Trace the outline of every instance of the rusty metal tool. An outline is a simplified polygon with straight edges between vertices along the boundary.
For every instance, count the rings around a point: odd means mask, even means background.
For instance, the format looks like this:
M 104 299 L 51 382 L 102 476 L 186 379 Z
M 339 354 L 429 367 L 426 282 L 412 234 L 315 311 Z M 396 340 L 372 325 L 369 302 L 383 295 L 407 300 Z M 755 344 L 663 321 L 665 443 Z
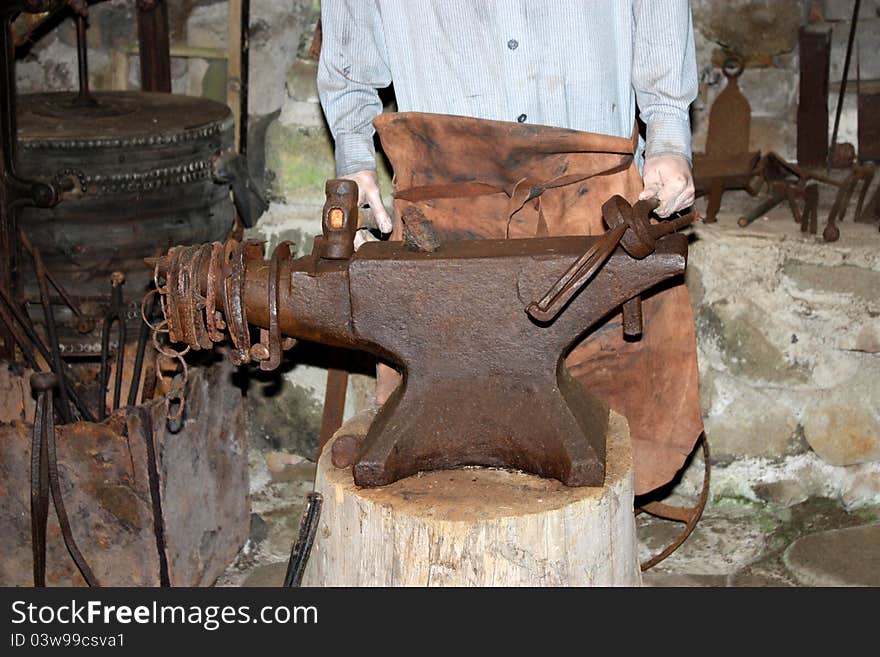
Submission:
M 658 518 L 683 523 L 684 527 L 677 537 L 661 551 L 640 563 L 640 570 L 645 571 L 655 566 L 673 553 L 685 541 L 695 528 L 702 514 L 708 500 L 711 467 L 710 452 L 705 433 L 701 438 L 701 442 L 704 466 L 703 484 L 696 504 L 691 507 L 677 507 L 661 502 L 653 501 L 636 507 L 636 514 L 643 512 Z
M 24 357 L 27 365 L 34 371 L 40 371 L 40 366 L 33 351 L 28 346 L 28 341 L 20 332 L 15 320 L 10 314 L 5 303 L 0 303 L 0 321 L 6 329 L 7 333 L 18 346 Z
M 837 143 L 837 138 L 839 126 L 846 90 L 849 68 L 855 36 L 857 29 L 861 0 L 855 0 L 853 8 L 853 12 L 845 55 L 844 64 L 838 97 L 832 134 L 827 163 L 827 169 L 831 169 L 833 165 L 833 160 Z
M 151 295 L 144 305 L 144 316 L 139 326 L 138 339 L 136 349 L 135 358 L 127 402 L 127 406 L 135 406 L 137 402 L 147 343 L 150 337 L 150 322 L 154 317 L 155 295 Z
M 722 69 L 727 81 L 725 88 L 717 97 L 710 112 L 705 153 L 694 153 L 694 178 L 697 197 L 708 194 L 708 204 L 704 223 L 713 223 L 720 208 L 723 191 L 741 188 L 754 197 L 759 191 L 754 182 L 760 177 L 761 151 L 749 151 L 751 108 L 738 86 L 738 79 L 744 69 L 743 57 L 735 53 L 729 53 L 724 62 Z
M 49 366 L 55 373 L 64 378 L 64 370 L 56 371 L 52 355 L 26 316 L 16 305 L 10 292 L 4 286 L 0 284 L 0 297 L 8 312 L 9 321 L 17 324 L 28 340 L 37 350 Z M 94 421 L 94 417 L 70 384 L 66 381 L 66 388 L 71 400 L 83 418 L 88 421 Z
M 624 248 L 614 249 L 581 294 L 574 295 L 551 322 L 536 322 L 524 309 L 534 299 L 539 299 L 582 255 L 610 237 L 562 237 L 509 240 L 466 240 L 443 242 L 431 251 L 419 250 L 417 242 L 367 242 L 355 253 L 346 253 L 356 227 L 346 216 L 352 190 L 348 181 L 330 181 L 324 235 L 315 239 L 312 253 L 297 259 L 282 258 L 276 267 L 277 321 L 281 334 L 340 347 L 365 350 L 398 365 L 404 374 L 401 384 L 377 413 L 353 467 L 358 486 L 380 486 L 422 471 L 477 465 L 517 468 L 574 486 L 602 484 L 609 408 L 567 372 L 562 358 L 572 344 L 606 315 L 647 290 L 685 272 L 687 247 L 685 235 L 669 234 L 654 239 L 653 251 L 637 260 Z M 227 299 L 220 311 L 224 328 L 232 335 L 236 359 L 254 360 L 255 354 L 243 341 L 251 324 L 264 330 L 270 326 L 270 264 L 263 259 L 262 248 L 232 241 L 222 248 L 211 247 L 209 259 L 200 258 L 198 249 L 174 249 L 151 264 L 155 267 L 171 340 L 201 349 L 199 324 L 209 321 L 203 308 L 193 314 L 192 298 Z M 623 237 L 630 229 L 625 216 L 615 231 Z
M 745 215 L 740 217 L 737 222 L 740 227 L 746 227 L 786 200 L 783 194 L 775 193 L 751 210 Z
M 624 198 L 616 195 L 603 204 L 603 217 L 611 229 L 600 241 L 595 244 L 568 269 L 540 300 L 529 304 L 525 310 L 533 319 L 543 322 L 552 321 L 572 298 L 587 284 L 619 244 L 633 258 L 642 259 L 653 253 L 657 239 L 689 225 L 696 219 L 692 212 L 670 221 L 654 225 L 649 223 L 649 214 L 658 207 L 659 201 L 655 199 L 639 201 L 632 208 Z M 631 306 L 631 311 L 641 317 L 641 307 Z M 632 329 L 626 329 L 629 334 L 635 333 Z M 624 321 L 625 326 L 634 323 Z
M 865 209 L 866 195 L 876 173 L 873 163 L 851 165 L 850 171 L 842 180 L 789 162 L 774 152 L 770 152 L 765 156 L 762 168 L 762 175 L 772 197 L 764 201 L 744 218 L 739 221 L 739 226 L 745 226 L 768 209 L 777 205 L 781 197 L 787 199 L 794 221 L 800 224 L 805 232 L 817 234 L 818 184 L 836 188 L 835 200 L 829 213 L 826 231 L 822 234 L 826 241 L 834 241 L 840 236 L 837 224 L 843 221 L 854 193 L 859 190 L 858 200 L 855 210 L 855 221 L 871 221 L 866 216 L 872 213 Z M 804 204 L 803 213 L 798 204 L 801 200 Z M 806 192 L 811 186 L 815 187 L 814 191 Z
M 58 11 L 65 3 L 61 0 L 9 0 L 0 5 L 0 284 L 13 291 L 18 291 L 17 273 L 20 247 L 18 243 L 17 216 L 19 207 L 30 205 L 45 208 L 52 207 L 60 201 L 62 192 L 57 185 L 39 180 L 30 180 L 20 175 L 17 169 L 16 145 L 17 138 L 16 84 L 13 58 L 15 41 L 11 23 L 21 13 L 39 14 Z M 0 333 L 3 343 L 0 355 L 12 356 L 11 336 Z
M 41 254 L 33 245 L 25 232 L 23 226 L 19 228 L 19 239 L 21 244 L 34 260 L 39 257 L 42 263 L 41 270 L 42 275 L 51 283 L 65 304 L 74 314 L 78 318 L 82 317 L 82 312 L 77 302 L 73 299 L 50 269 L 46 267 Z
M 803 191 L 804 199 L 804 208 L 801 220 L 801 230 L 812 235 L 817 234 L 818 226 L 818 212 L 819 188 L 817 184 L 813 183 L 806 186 Z M 832 238 L 827 226 L 824 235 L 825 241 L 834 241 L 839 237 L 839 233 Z
M 53 309 L 49 295 L 48 277 L 46 269 L 41 256 L 38 250 L 32 248 L 31 253 L 40 294 L 40 301 L 44 315 L 44 321 L 51 358 L 52 370 L 57 373 L 64 372 L 64 362 L 61 355 Z M 70 405 L 70 394 L 66 379 L 60 375 L 58 384 L 59 392 L 59 402 L 58 407 L 62 420 L 68 424 L 73 418 Z
M 105 317 L 102 330 L 102 341 L 100 365 L 100 397 L 98 407 L 98 420 L 103 420 L 106 416 L 106 397 L 109 381 L 110 338 L 112 325 L 114 321 L 118 323 L 118 328 L 116 352 L 116 370 L 114 378 L 114 386 L 112 406 L 112 410 L 119 409 L 124 363 L 124 354 L 126 339 L 126 315 L 125 308 L 122 298 L 122 288 L 125 278 L 121 272 L 114 272 L 111 277 L 111 287 L 110 304 Z M 137 383 L 133 381 L 133 386 L 137 388 Z
M 31 539 L 33 559 L 33 573 L 34 587 L 45 587 L 46 557 L 46 536 L 49 507 L 48 459 L 46 446 L 45 425 L 52 420 L 53 407 L 52 390 L 54 380 L 37 379 L 31 378 L 31 386 L 37 393 L 37 404 L 31 448 Z
M 306 506 L 301 520 L 297 539 L 292 548 L 283 584 L 287 588 L 300 586 L 306 565 L 314 543 L 323 503 L 323 498 L 320 493 L 312 491 L 307 496 Z
M 79 91 L 75 102 L 81 106 L 91 107 L 98 105 L 95 99 L 91 94 L 89 88 L 87 32 L 87 26 L 88 4 L 84 1 L 74 6 L 76 14 L 77 42 L 78 71 L 79 85 Z
M 34 554 L 34 586 L 45 586 L 46 546 L 46 525 L 48 514 L 50 492 L 63 538 L 68 551 L 88 585 L 93 587 L 101 586 L 82 554 L 74 538 L 62 496 L 57 460 L 53 414 L 53 389 L 59 385 L 60 377 L 53 373 L 38 373 L 31 376 L 31 386 L 37 396 L 37 407 L 34 424 L 32 450 L 31 506 L 32 510 L 32 542 Z

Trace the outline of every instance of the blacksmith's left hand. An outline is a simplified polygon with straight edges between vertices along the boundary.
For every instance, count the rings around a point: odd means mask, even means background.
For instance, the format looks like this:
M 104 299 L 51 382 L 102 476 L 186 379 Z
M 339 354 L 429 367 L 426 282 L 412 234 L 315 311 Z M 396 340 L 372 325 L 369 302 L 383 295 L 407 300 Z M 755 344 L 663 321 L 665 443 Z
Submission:
M 694 182 L 690 162 L 685 157 L 677 155 L 659 155 L 646 158 L 643 171 L 644 189 L 639 196 L 640 200 L 655 197 L 661 202 L 655 212 L 659 216 L 664 218 L 674 213 L 693 205 L 695 196 Z

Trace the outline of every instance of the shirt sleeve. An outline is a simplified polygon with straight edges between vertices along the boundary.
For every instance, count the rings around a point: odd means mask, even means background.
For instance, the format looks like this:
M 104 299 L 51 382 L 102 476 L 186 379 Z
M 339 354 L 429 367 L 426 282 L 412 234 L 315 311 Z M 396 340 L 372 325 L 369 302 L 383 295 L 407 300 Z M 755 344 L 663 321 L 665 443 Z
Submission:
M 317 82 L 320 101 L 335 143 L 336 175 L 343 176 L 360 170 L 376 168 L 373 119 L 382 112 L 383 107 L 377 90 L 389 86 L 391 82 L 379 9 L 374 0 L 323 0 L 321 4 L 322 45 L 318 68 Z
M 641 116 L 646 125 L 645 157 L 673 154 L 692 159 L 689 107 L 697 96 L 698 86 L 694 37 L 690 0 L 634 0 L 634 47 L 632 79 Z

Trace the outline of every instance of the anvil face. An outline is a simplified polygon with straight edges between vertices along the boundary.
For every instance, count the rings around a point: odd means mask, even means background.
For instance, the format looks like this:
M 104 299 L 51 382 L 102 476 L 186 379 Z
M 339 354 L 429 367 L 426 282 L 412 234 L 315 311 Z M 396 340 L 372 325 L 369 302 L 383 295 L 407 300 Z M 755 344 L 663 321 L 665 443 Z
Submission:
M 569 375 L 563 359 L 575 342 L 591 327 L 628 300 L 663 281 L 685 272 L 687 245 L 684 236 L 672 235 L 659 239 L 655 253 L 637 262 L 619 249 L 555 320 L 543 325 L 531 319 L 524 308 L 543 295 L 596 238 L 567 237 L 521 240 L 488 240 L 445 242 L 437 252 L 408 251 L 402 243 L 365 244 L 349 264 L 352 329 L 357 340 L 377 352 L 393 354 L 403 371 L 402 384 L 377 414 L 353 471 L 358 486 L 380 486 L 419 472 L 471 465 L 509 467 L 558 479 L 569 486 L 595 486 L 603 484 L 608 407 Z

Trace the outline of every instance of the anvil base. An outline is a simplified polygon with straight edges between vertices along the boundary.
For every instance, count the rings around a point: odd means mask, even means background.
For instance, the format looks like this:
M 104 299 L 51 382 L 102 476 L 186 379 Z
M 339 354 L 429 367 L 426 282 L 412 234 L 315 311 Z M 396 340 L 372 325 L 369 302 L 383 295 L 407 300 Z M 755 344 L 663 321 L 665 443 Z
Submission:
M 428 381 L 416 376 L 404 381 L 378 413 L 366 437 L 359 461 L 354 468 L 354 483 L 363 487 L 384 485 L 417 472 L 455 468 L 468 465 L 512 468 L 556 478 L 567 486 L 599 486 L 603 484 L 605 471 L 605 447 L 609 410 L 606 404 L 586 391 L 563 367 L 560 376 L 538 376 L 534 371 L 507 372 L 503 376 L 450 381 Z

